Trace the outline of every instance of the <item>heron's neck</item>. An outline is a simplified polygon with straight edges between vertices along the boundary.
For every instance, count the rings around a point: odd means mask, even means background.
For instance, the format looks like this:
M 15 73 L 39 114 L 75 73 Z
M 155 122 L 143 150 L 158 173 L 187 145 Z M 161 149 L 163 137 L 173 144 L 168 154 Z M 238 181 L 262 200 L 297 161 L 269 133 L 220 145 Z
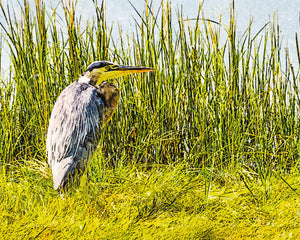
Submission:
M 90 78 L 83 75 L 79 77 L 78 82 L 90 84 L 91 80 Z
M 90 72 L 85 72 L 78 80 L 78 82 L 86 83 L 94 86 L 97 84 L 99 78 L 99 74 L 97 74 L 93 73 L 93 74 Z

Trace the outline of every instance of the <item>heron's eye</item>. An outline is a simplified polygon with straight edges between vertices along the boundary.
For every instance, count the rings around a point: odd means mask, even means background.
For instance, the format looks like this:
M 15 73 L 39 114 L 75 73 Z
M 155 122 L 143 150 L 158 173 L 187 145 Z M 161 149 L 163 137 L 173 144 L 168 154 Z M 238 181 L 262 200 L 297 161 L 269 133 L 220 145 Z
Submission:
M 118 70 L 118 66 L 116 65 L 109 65 L 105 66 L 105 68 L 106 71 L 111 71 Z
M 104 67 L 106 71 L 109 71 L 111 69 L 110 65 L 108 65 Z

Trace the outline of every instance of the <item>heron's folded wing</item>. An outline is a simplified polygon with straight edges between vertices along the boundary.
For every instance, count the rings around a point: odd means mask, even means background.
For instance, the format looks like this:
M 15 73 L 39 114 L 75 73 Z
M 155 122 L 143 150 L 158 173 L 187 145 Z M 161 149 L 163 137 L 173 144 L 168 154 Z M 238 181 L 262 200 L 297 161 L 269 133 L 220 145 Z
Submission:
M 50 120 L 47 137 L 47 146 L 48 160 L 53 176 L 53 180 L 58 184 L 62 182 L 61 178 L 65 178 L 71 166 L 73 168 L 79 164 L 83 156 L 90 156 L 95 148 L 89 148 L 88 155 L 84 150 L 90 145 L 97 145 L 104 116 L 104 104 L 97 92 L 96 88 L 88 84 L 75 82 L 64 89 L 58 98 L 54 107 L 53 108 Z

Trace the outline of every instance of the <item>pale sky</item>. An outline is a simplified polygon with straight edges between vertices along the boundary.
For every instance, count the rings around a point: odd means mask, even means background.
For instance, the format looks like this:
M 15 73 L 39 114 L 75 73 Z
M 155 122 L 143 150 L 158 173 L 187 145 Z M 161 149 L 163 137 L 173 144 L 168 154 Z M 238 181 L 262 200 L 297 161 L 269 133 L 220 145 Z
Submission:
M 278 13 L 278 18 L 283 38 L 282 45 L 284 49 L 287 45 L 290 50 L 290 55 L 292 59 L 296 59 L 295 50 L 295 32 L 298 32 L 299 38 L 300 39 L 300 0 L 283 0 L 279 1 L 269 0 L 235 0 L 235 6 L 239 33 L 245 30 L 249 24 L 250 17 L 254 18 L 253 19 L 252 31 L 254 34 L 270 20 L 273 16 L 274 12 Z M 115 32 L 117 32 L 119 24 L 125 33 L 130 33 L 134 26 L 134 17 L 139 21 L 139 17 L 130 4 L 128 0 L 106 0 L 106 10 L 107 22 L 109 25 L 113 24 Z M 203 4 L 203 9 L 206 18 L 217 20 L 219 15 L 222 14 L 222 20 L 224 24 L 228 24 L 229 12 L 229 5 L 232 0 L 205 0 Z M 199 2 L 198 0 L 172 0 L 171 2 L 174 13 L 174 23 L 176 18 L 176 9 L 182 5 L 185 18 L 196 18 Z M 82 16 L 83 23 L 87 19 L 91 20 L 95 15 L 93 4 L 93 0 L 78 0 L 77 5 L 77 14 Z M 131 2 L 140 13 L 145 9 L 145 0 L 131 0 Z M 18 12 L 19 6 L 16 0 L 1 0 L 5 7 L 8 1 L 11 8 Z M 45 1 L 47 7 L 56 6 L 61 1 L 59 0 Z M 154 12 L 158 10 L 161 0 L 152 0 Z M 3 53 L 2 60 L 7 57 L 5 53 Z M 34 4 L 34 0 L 29 0 L 30 4 Z M 99 4 L 102 1 L 98 0 Z M 2 17 L 0 16 L 0 22 Z

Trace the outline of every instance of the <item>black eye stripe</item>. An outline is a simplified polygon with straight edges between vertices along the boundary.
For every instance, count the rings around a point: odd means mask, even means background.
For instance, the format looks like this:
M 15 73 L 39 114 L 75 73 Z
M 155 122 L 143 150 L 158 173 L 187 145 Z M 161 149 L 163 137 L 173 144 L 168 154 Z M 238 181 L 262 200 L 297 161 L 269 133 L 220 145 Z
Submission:
M 109 65 L 104 68 L 108 71 L 112 71 L 119 70 L 118 66 L 114 65 Z
M 110 65 L 113 65 L 113 63 L 106 61 L 96 61 L 92 63 L 91 63 L 86 70 L 87 71 L 92 71 L 92 70 L 101 68 L 105 67 L 108 68 L 106 67 L 110 68 Z

